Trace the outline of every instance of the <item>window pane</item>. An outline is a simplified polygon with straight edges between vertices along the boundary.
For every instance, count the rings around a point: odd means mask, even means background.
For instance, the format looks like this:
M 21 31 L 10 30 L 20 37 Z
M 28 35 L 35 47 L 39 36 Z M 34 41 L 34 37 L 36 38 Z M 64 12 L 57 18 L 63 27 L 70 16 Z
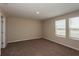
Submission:
M 59 20 L 55 22 L 56 27 L 55 25 L 56 29 L 56 36 L 58 36 L 65 37 L 66 33 L 65 34 L 66 28 L 66 23 L 65 19 L 61 19 L 63 20 Z
M 73 38 L 79 38 L 79 17 L 74 17 L 76 18 L 70 18 L 69 21 L 69 34 L 70 32 L 69 36 Z

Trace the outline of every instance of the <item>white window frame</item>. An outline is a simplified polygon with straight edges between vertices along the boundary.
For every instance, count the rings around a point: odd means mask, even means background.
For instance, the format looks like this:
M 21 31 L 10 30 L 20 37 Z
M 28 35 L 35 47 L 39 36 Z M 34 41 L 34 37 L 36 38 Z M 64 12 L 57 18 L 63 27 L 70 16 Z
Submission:
M 74 16 L 76 17 L 67 17 L 62 19 L 56 20 L 55 18 L 55 36 L 58 37 L 69 39 L 74 40 L 79 40 L 79 38 L 71 37 L 70 36 L 70 32 L 69 28 L 70 30 L 70 26 L 69 22 L 70 18 L 74 18 L 79 17 L 79 16 Z M 65 36 L 59 35 L 56 34 L 56 21 L 63 20 L 65 19 L 66 20 L 65 23 L 66 23 L 65 26 L 66 26 L 65 31 L 65 33 L 66 31 Z
M 55 36 L 59 37 L 66 38 L 66 19 L 64 17 L 63 19 L 55 20 Z M 56 32 L 56 22 L 58 21 L 62 21 L 60 20 L 65 20 L 65 35 L 57 35 Z
M 79 38 L 73 37 L 70 36 L 70 23 L 69 24 L 69 39 L 78 40 L 79 40 Z M 73 18 L 79 17 L 79 16 L 75 16 L 77 17 L 69 17 L 68 23 L 69 22 L 70 22 L 70 19 Z

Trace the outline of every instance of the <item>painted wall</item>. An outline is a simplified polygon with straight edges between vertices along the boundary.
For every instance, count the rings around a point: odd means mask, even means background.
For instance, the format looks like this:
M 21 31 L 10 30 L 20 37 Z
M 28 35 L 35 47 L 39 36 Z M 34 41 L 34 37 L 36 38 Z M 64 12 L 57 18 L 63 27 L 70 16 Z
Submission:
M 49 40 L 52 41 L 53 41 L 66 46 L 79 50 L 79 40 L 77 40 L 69 39 L 68 37 L 66 38 L 57 37 L 55 34 L 55 21 L 61 19 L 65 18 L 66 19 L 68 20 L 69 17 L 72 17 L 79 16 L 79 11 L 75 12 L 73 12 L 62 16 L 56 17 L 55 18 L 43 21 L 44 22 L 43 25 L 43 36 L 44 38 Z M 67 26 L 67 30 L 68 31 L 68 28 Z M 67 32 L 67 34 L 69 33 Z M 67 25 L 68 25 L 68 24 L 67 23 Z
M 8 17 L 6 21 L 6 25 L 7 39 L 8 44 L 9 43 L 19 41 L 27 40 L 32 39 L 41 38 L 42 36 L 42 22 L 38 20 L 35 20 L 31 19 L 33 20 L 29 19 L 25 19 L 12 17 Z

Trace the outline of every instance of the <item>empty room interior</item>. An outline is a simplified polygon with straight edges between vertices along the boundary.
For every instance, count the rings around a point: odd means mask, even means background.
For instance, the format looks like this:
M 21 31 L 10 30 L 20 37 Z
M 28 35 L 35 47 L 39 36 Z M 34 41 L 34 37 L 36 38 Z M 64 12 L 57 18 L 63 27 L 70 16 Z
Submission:
M 1 56 L 79 56 L 79 3 L 0 3 L 0 31 L 1 47 L 0 45 L 1 51 Z

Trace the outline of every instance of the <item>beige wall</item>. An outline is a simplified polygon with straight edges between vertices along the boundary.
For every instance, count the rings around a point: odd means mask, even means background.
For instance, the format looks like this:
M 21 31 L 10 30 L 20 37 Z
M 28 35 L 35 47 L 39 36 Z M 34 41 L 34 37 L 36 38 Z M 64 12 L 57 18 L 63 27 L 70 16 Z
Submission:
M 54 34 L 53 25 L 53 21 L 51 20 L 46 20 L 44 21 L 43 22 L 43 38 L 50 39 L 48 40 L 53 39 L 54 39 Z
M 34 20 L 26 19 L 11 17 L 8 17 L 6 22 L 7 34 L 7 41 L 8 43 L 13 42 L 19 41 L 32 39 L 41 38 L 42 36 L 42 22 L 38 20 Z
M 66 38 L 57 37 L 55 34 L 55 21 L 59 19 L 63 19 L 64 18 L 68 20 L 69 17 L 72 17 L 79 16 L 79 11 L 78 11 L 76 12 L 75 12 L 68 14 L 55 18 L 43 21 L 44 22 L 43 25 L 43 36 L 44 38 L 49 40 L 52 41 L 53 41 L 66 46 L 79 50 L 79 40 L 68 39 L 68 37 Z M 68 33 L 68 26 L 67 28 L 67 35 Z M 68 24 L 67 23 L 67 25 L 68 25 Z

